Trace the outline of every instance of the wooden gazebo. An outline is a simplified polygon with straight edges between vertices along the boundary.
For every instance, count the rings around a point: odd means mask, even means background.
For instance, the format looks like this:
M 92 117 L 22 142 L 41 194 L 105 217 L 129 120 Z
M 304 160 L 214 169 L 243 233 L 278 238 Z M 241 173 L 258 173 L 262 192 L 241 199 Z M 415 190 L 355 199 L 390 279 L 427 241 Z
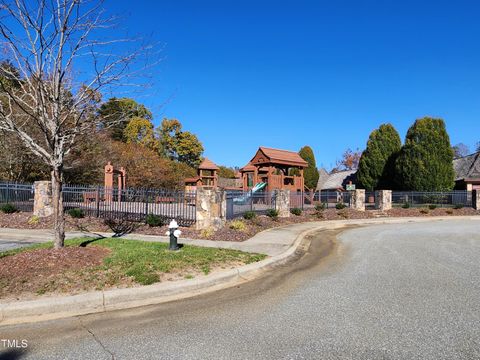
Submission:
M 304 178 L 303 174 L 304 170 L 308 165 L 306 161 L 302 159 L 298 153 L 291 151 L 261 147 L 257 151 L 255 155 L 247 165 L 240 169 L 243 181 L 243 190 L 247 191 L 260 182 L 266 183 L 267 185 L 265 190 L 269 192 L 275 190 L 285 189 L 294 192 L 304 192 Z
M 197 170 L 197 176 L 192 178 L 185 179 L 185 185 L 186 191 L 194 191 L 198 187 L 205 187 L 216 188 L 218 185 L 218 174 L 219 168 L 212 161 L 207 158 L 205 158 L 199 166 Z

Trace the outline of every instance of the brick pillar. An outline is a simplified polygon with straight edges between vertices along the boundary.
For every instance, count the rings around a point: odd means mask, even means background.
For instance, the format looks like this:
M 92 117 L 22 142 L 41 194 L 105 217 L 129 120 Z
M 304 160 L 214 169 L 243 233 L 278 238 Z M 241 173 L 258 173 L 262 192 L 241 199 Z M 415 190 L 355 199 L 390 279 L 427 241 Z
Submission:
M 278 212 L 279 213 L 279 217 L 289 217 L 290 215 L 290 190 L 275 190 L 275 208 Z
M 357 189 L 353 191 L 351 191 L 350 202 L 350 207 L 355 210 L 360 211 L 365 211 L 365 190 L 363 189 Z
M 376 194 L 376 198 L 375 209 L 382 211 L 390 210 L 392 207 L 392 191 L 390 190 L 378 190 Z
M 480 210 L 480 190 L 473 190 L 472 192 L 472 196 L 473 208 L 476 210 Z
M 53 214 L 52 195 L 52 186 L 50 181 L 36 181 L 34 184 L 34 215 L 40 217 L 47 217 Z
M 210 228 L 217 230 L 224 226 L 226 222 L 226 192 L 222 190 L 206 189 L 199 186 L 196 191 L 196 229 L 201 230 Z

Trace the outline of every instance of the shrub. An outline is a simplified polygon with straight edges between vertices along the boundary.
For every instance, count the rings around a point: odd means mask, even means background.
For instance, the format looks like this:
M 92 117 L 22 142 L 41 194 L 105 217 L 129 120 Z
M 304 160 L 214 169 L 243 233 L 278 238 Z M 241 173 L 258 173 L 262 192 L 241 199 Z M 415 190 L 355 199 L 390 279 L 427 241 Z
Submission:
M 279 212 L 278 210 L 274 209 L 269 209 L 266 214 L 269 217 L 275 220 L 278 218 Z
M 320 203 L 315 205 L 315 210 L 318 212 L 324 211 L 327 208 L 327 204 L 325 203 Z
M 406 202 L 408 203 L 404 203 L 402 206 L 402 208 L 407 209 L 411 207 L 410 203 Z
M 83 210 L 79 208 L 72 208 L 67 211 L 68 215 L 72 217 L 73 218 L 84 218 L 85 216 L 85 214 Z
M 213 236 L 215 232 L 213 228 L 207 228 L 202 230 L 200 236 L 203 238 L 209 238 Z
M 454 207 L 454 209 L 461 209 L 465 206 L 462 204 L 455 204 Z
M 114 217 L 104 219 L 104 224 L 108 226 L 112 231 L 114 233 L 113 237 L 119 237 L 132 232 L 139 227 L 138 223 L 133 221 L 126 216 L 123 216 L 119 218 L 112 218 Z
M 292 208 L 291 211 L 292 214 L 298 216 L 300 216 L 302 213 L 302 209 L 298 208 Z
M 256 213 L 253 211 L 247 211 L 243 216 L 243 218 L 247 220 L 251 220 L 255 218 L 256 218 Z
M 424 214 L 428 214 L 429 213 L 429 209 L 425 208 L 421 208 L 423 209 L 420 209 L 420 213 Z
M 336 207 L 337 210 L 341 210 L 346 208 L 346 205 L 342 202 L 338 202 L 335 207 Z
M 0 211 L 2 211 L 4 213 L 9 214 L 17 212 L 17 208 L 12 204 L 8 203 L 4 204 L 3 203 L 0 207 Z
M 437 205 L 433 204 L 431 204 L 427 207 L 431 210 L 435 210 L 437 207 Z
M 152 214 L 148 214 L 146 218 L 146 224 L 150 226 L 151 227 L 159 227 L 165 225 L 167 221 L 164 217 L 158 215 Z
M 345 210 L 341 210 L 337 212 L 337 215 L 343 217 L 341 218 L 348 219 L 349 217 L 349 216 L 348 212 L 344 209 Z
M 40 220 L 38 216 L 34 215 L 29 218 L 28 223 L 30 225 L 34 225 L 38 224 Z
M 235 220 L 231 222 L 229 227 L 234 230 L 241 231 L 245 231 L 246 229 L 246 224 L 241 220 Z

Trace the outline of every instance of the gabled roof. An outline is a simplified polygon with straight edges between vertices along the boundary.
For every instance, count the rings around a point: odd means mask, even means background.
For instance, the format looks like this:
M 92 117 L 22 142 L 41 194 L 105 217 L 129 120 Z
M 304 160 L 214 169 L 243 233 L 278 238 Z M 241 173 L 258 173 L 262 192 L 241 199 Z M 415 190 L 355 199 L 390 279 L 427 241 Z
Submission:
M 253 171 L 255 170 L 255 166 L 250 162 L 245 165 L 245 166 L 240 169 L 240 172 L 246 172 Z
M 265 147 L 260 147 L 255 156 L 252 160 L 257 156 L 258 152 L 262 152 L 267 159 L 261 162 L 257 162 L 256 164 L 264 164 L 269 163 L 287 165 L 303 167 L 307 167 L 308 163 L 296 152 L 278 149 L 269 148 Z
M 204 158 L 204 159 L 201 164 L 200 164 L 198 168 L 202 170 L 219 170 L 218 166 L 212 162 L 212 161 L 207 158 Z
M 319 170 L 319 178 L 317 184 L 316 191 L 318 191 L 322 190 L 324 184 L 326 183 L 330 176 L 326 169 L 322 168 L 320 169 Z
M 355 183 L 356 179 L 356 174 L 357 170 L 345 170 L 347 171 L 342 171 L 329 174 L 328 178 L 319 190 L 344 190 L 349 182 Z
M 455 173 L 455 180 L 471 179 L 475 179 L 480 178 L 480 152 L 476 152 L 478 153 L 471 154 L 464 157 L 456 158 L 453 162 Z

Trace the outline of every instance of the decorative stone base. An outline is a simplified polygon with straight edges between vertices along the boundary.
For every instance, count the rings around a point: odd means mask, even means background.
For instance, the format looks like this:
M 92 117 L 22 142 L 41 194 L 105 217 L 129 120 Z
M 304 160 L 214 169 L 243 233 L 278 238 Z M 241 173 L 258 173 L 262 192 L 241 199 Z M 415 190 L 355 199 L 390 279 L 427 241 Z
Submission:
M 52 186 L 50 181 L 38 181 L 34 183 L 34 210 L 33 212 L 35 216 L 41 217 L 47 217 L 53 214 Z
M 226 220 L 226 195 L 225 191 L 217 190 L 207 190 L 209 189 L 198 188 L 196 195 L 196 230 L 210 229 L 217 230 L 225 226 Z
M 480 210 L 480 190 L 473 190 L 472 194 L 473 208 L 476 210 Z
M 353 191 L 351 191 L 350 202 L 350 207 L 355 210 L 360 211 L 365 211 L 365 190 L 363 189 L 357 189 Z
M 275 208 L 278 212 L 278 216 L 283 218 L 288 217 L 290 217 L 290 190 L 276 190 L 275 193 Z
M 392 209 L 392 191 L 390 190 L 379 190 L 378 192 L 377 190 L 376 202 L 375 207 L 377 210 L 384 211 Z

